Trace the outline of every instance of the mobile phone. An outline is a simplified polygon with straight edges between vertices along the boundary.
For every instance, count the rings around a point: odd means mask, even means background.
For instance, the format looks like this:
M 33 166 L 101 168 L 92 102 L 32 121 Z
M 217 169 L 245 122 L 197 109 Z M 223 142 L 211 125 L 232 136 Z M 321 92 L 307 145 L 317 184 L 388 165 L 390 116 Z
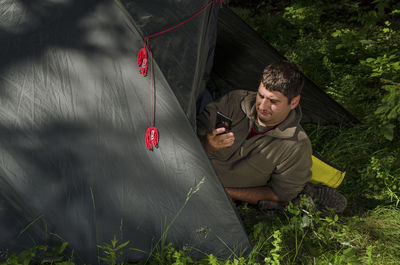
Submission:
M 232 120 L 231 118 L 219 112 L 217 112 L 216 116 L 216 120 L 215 129 L 224 127 L 227 130 L 225 131 L 229 131 L 231 130 Z

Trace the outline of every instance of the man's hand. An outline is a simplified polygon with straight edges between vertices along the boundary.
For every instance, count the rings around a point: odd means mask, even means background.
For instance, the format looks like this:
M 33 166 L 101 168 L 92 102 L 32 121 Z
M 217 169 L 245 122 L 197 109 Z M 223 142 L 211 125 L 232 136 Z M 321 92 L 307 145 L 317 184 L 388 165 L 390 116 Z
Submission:
M 233 145 L 234 141 L 234 134 L 231 132 L 225 133 L 226 129 L 222 127 L 223 128 L 218 128 L 214 130 L 210 133 L 203 137 L 202 138 L 202 142 L 204 149 L 208 152 L 210 152 L 229 147 Z

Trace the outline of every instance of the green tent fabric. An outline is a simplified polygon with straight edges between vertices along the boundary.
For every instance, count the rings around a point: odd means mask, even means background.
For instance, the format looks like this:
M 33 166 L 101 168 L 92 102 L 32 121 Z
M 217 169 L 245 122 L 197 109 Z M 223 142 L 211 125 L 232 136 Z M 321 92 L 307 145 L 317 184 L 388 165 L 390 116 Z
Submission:
M 152 2 L 130 1 L 141 10 L 138 18 L 126 14 L 127 5 L 120 6 L 112 0 L 28 0 L 2 0 L 0 7 L 0 210 L 0 252 L 4 260 L 10 253 L 31 247 L 35 244 L 57 245 L 67 241 L 77 263 L 97 263 L 99 252 L 96 246 L 108 243 L 114 238 L 131 242 L 124 252 L 123 260 L 132 261 L 146 259 L 168 227 L 167 242 L 172 242 L 175 248 L 190 247 L 195 258 L 210 253 L 222 258 L 250 251 L 251 245 L 230 199 L 226 194 L 196 136 L 187 113 L 199 93 L 211 54 L 210 47 L 215 36 L 216 17 L 220 5 L 214 5 L 191 23 L 152 42 L 156 96 L 156 124 L 160 134 L 160 145 L 153 151 L 146 150 L 145 132 L 150 123 L 150 79 L 139 75 L 136 63 L 137 52 L 143 47 L 143 35 L 152 31 L 158 32 L 185 18 L 205 5 L 207 1 L 157 1 Z M 163 70 L 170 62 L 174 75 L 185 77 L 170 83 L 172 77 Z M 179 89 L 181 84 L 189 84 L 185 91 Z M 150 16 L 152 21 L 147 28 L 146 21 Z M 187 39 L 191 39 L 187 47 L 182 45 Z

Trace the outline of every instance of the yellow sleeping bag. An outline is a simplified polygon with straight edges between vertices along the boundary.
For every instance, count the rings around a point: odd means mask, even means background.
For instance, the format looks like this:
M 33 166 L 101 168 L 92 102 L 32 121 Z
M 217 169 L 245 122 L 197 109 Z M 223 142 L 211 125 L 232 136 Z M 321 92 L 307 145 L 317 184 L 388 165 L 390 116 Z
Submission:
M 319 157 L 314 154 L 312 156 L 312 167 L 311 169 L 312 173 L 312 177 L 310 181 L 311 182 L 313 183 L 325 185 L 333 188 L 337 188 L 341 183 L 346 173 L 345 171 L 331 164 L 324 161 Z

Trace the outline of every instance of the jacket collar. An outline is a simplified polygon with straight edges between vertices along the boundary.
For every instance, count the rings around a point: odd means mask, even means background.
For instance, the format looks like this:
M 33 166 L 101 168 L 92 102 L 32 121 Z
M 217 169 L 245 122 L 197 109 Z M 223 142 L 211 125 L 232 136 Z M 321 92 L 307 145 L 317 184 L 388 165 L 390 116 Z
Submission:
M 290 138 L 295 136 L 296 132 L 302 116 L 302 112 L 299 104 L 296 108 L 290 111 L 288 117 L 281 123 L 277 125 L 275 129 L 268 132 L 266 134 L 273 137 L 278 138 Z M 257 115 L 255 103 L 256 99 L 256 92 L 249 92 L 248 96 L 245 96 L 241 103 L 241 109 L 247 116 L 250 120 L 250 124 L 256 121 Z

